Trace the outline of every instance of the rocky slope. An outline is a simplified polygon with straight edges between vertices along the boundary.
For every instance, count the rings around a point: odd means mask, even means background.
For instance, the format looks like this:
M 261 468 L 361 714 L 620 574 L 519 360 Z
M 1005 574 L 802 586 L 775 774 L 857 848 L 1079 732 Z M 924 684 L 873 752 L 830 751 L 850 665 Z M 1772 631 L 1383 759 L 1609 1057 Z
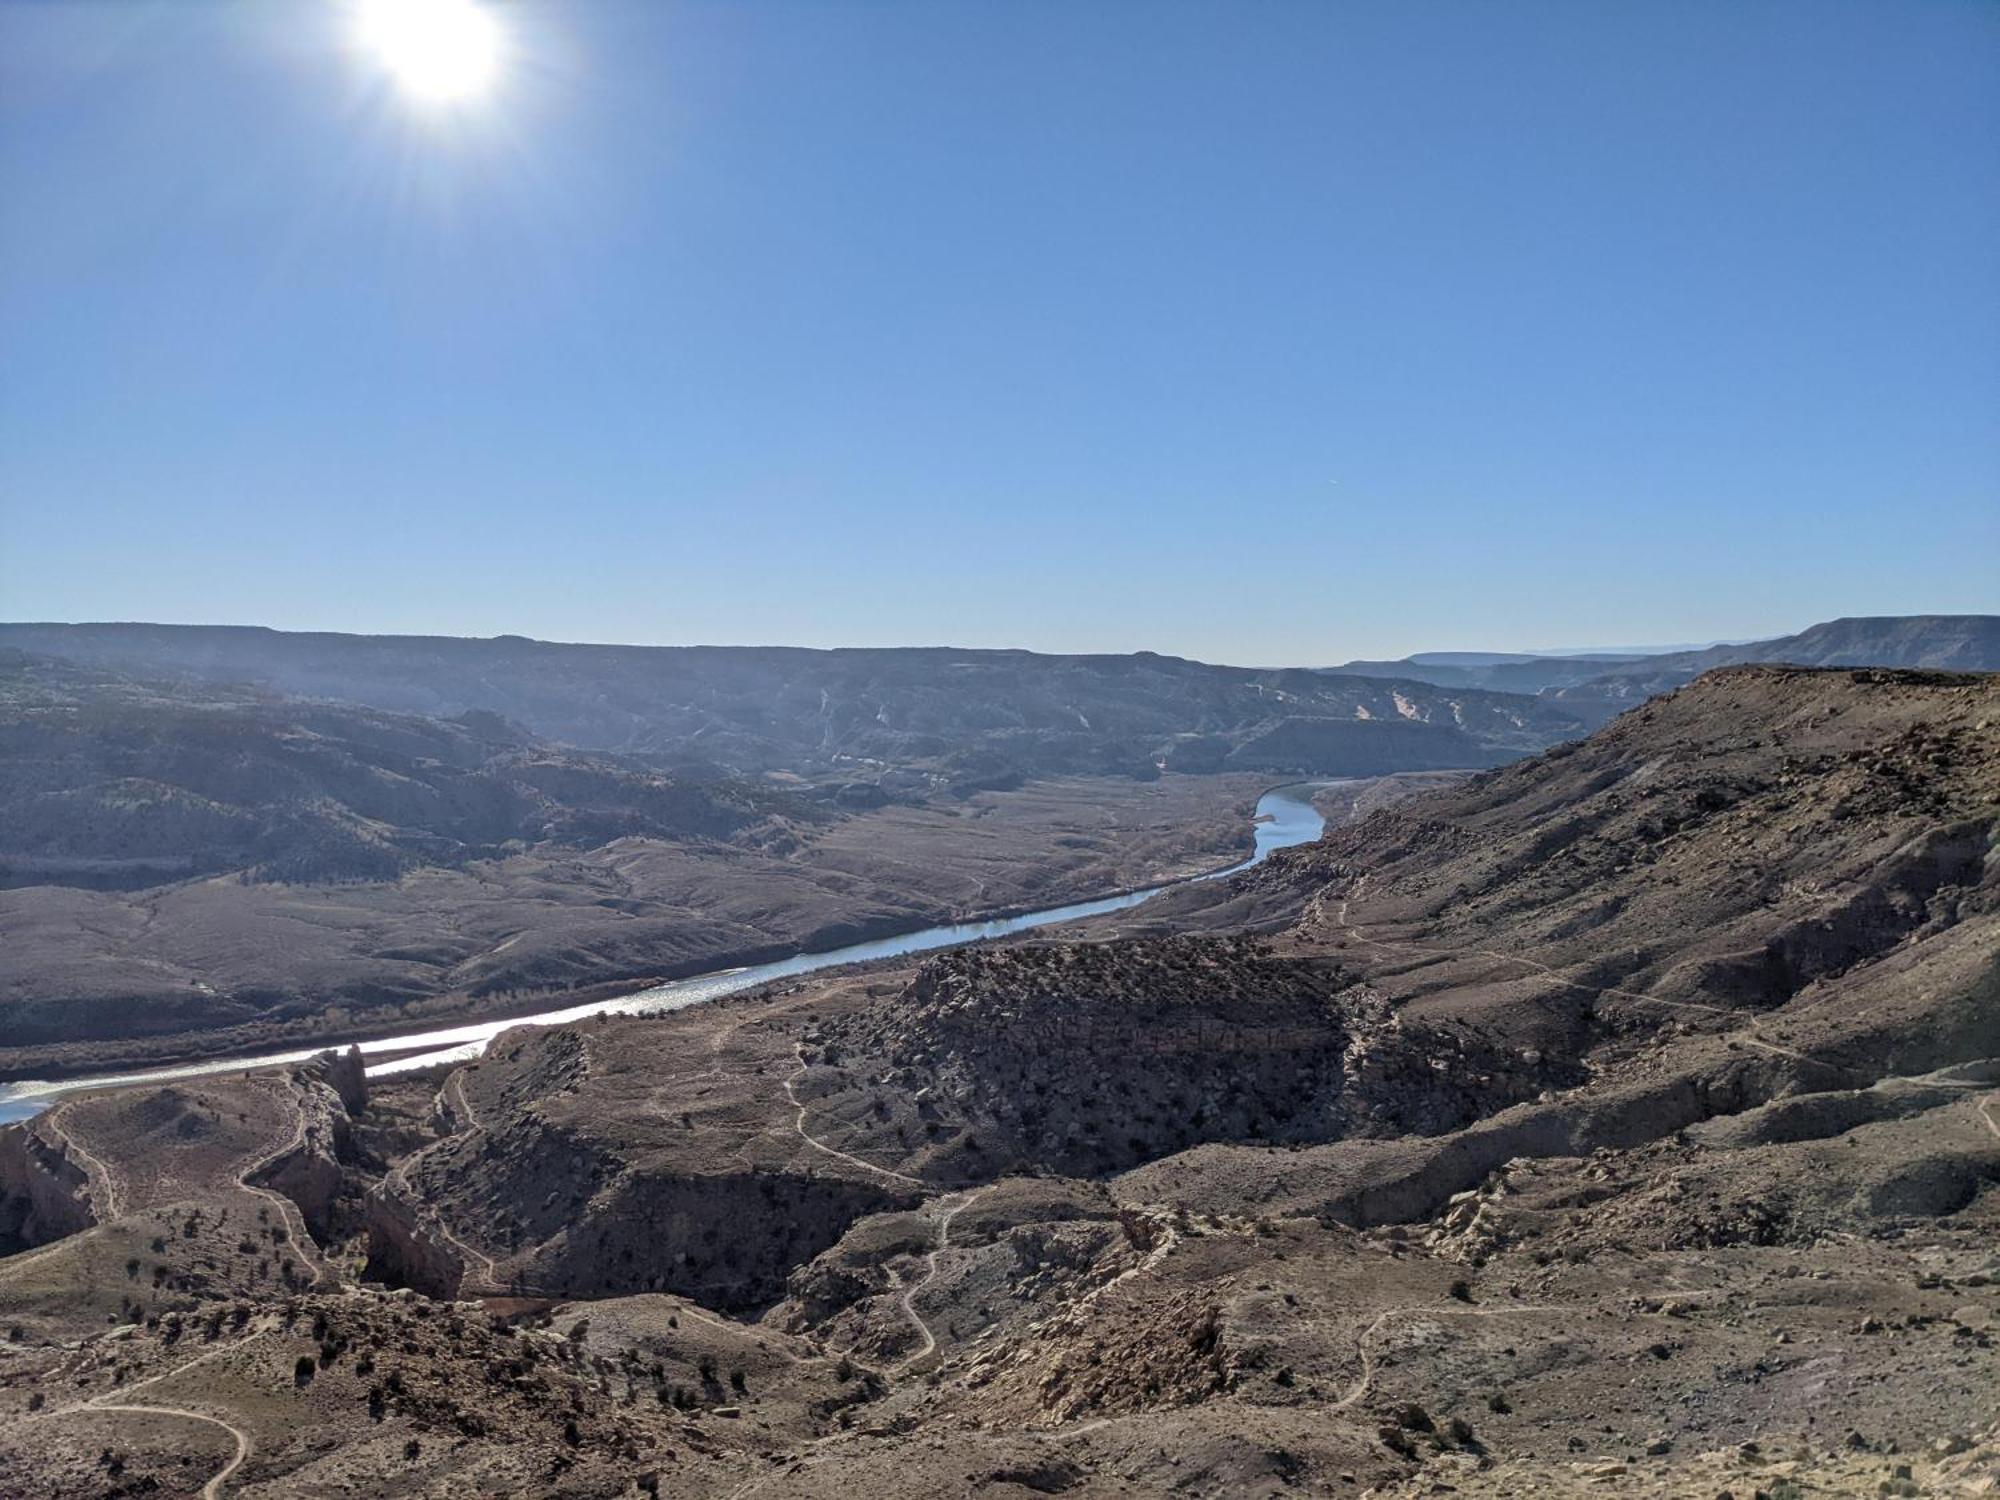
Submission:
M 216 1475 L 239 1431 L 246 1493 L 307 1494 L 391 1472 L 405 1494 L 448 1493 L 435 1446 L 498 1492 L 803 1496 L 881 1495 L 1980 1494 L 2000 1485 L 1992 1396 L 2000 1380 L 2000 679 L 1932 672 L 1742 668 L 1713 673 L 1573 747 L 1396 802 L 1258 868 L 1065 935 L 825 977 L 664 1018 L 509 1033 L 482 1062 L 438 1081 L 432 1126 L 400 1136 L 373 1124 L 394 1098 L 366 1101 L 345 1196 L 374 1280 L 334 1303 L 269 1296 L 194 1349 L 143 1320 L 118 1342 L 38 1321 L 0 1362 L 1 1475 L 19 1493 L 118 1494 L 106 1452 L 133 1473 Z M 104 1113 L 80 1144 L 106 1151 L 161 1106 L 138 1100 Z M 63 1402 L 29 1409 L 61 1371 Z
M 1166 938 L 1107 944 L 1039 944 L 999 950 L 964 950 L 929 960 L 896 999 L 835 1020 L 808 1036 L 803 1059 L 816 1066 L 816 1107 L 854 1122 L 847 1139 L 874 1159 L 901 1158 L 905 1168 L 938 1180 L 980 1180 L 1018 1169 L 1098 1176 L 1207 1140 L 1295 1145 L 1350 1135 L 1433 1134 L 1465 1125 L 1500 1102 L 1527 1098 L 1576 1076 L 1562 1065 L 1531 1063 L 1454 1024 L 1405 1023 L 1337 963 L 1309 956 L 1280 957 L 1245 939 Z

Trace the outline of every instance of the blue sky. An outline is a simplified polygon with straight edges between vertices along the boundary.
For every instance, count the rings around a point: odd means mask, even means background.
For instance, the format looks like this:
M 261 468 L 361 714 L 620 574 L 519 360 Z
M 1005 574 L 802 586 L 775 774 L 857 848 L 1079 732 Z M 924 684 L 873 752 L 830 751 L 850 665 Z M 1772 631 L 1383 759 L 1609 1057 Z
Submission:
M 493 1 L 510 53 L 490 96 L 449 113 L 415 107 L 354 46 L 341 0 L 0 2 L 0 615 L 16 619 L 141 619 L 648 642 L 935 643 L 1168 652 L 1260 664 L 1418 651 L 1760 636 L 1841 614 L 2000 610 L 2000 5 L 1939 0 L 1299 0 L 1003 0 Z

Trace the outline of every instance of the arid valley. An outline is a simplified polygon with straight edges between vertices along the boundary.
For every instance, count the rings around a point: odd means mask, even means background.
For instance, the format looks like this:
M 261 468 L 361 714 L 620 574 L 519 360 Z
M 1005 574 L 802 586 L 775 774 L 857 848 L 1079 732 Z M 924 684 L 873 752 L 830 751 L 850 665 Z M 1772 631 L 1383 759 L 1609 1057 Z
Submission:
M 1912 663 L 1700 666 L 1591 732 L 1534 697 L 1337 673 L 1241 682 L 1265 717 L 1146 684 L 1143 705 L 1030 657 L 976 710 L 939 689 L 924 712 L 986 715 L 976 779 L 851 682 L 818 698 L 884 737 L 696 764 L 682 741 L 616 749 L 534 736 L 492 706 L 291 698 L 272 671 L 231 684 L 92 652 L 15 657 L 6 714 L 17 810 L 91 804 L 90 824 L 11 819 L 5 1064 L 23 1120 L 0 1137 L 0 1489 L 13 1496 L 879 1495 L 1978 1494 L 2000 1485 L 2000 874 L 2000 676 Z M 1244 860 L 1261 790 L 1306 781 L 1325 831 L 1236 873 L 987 942 L 796 973 L 663 1014 L 588 1013 L 647 981 L 1167 882 Z M 413 1068 L 394 1047 L 257 1066 L 255 1054 L 552 1008 L 576 1020 L 506 1027 L 470 1060 Z M 1455 768 L 1371 762 L 1368 682 L 1409 714 L 1511 725 Z M 1286 723 L 1291 760 L 1171 768 L 1190 737 L 1267 745 Z M 1964 624 L 1873 636 L 1879 654 L 1969 651 Z M 92 1076 L 230 1059 L 251 1063 L 104 1088 Z M 1071 720 L 1035 707 L 1056 680 Z

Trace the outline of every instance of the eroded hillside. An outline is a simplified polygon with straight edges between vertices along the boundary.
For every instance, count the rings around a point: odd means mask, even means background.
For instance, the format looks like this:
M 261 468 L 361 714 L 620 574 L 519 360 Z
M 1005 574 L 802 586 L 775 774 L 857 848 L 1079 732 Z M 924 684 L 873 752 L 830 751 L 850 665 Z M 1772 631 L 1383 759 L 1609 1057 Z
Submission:
M 103 1453 L 134 1474 L 221 1473 L 244 1494 L 297 1495 L 389 1474 L 406 1494 L 447 1493 L 440 1443 L 489 1483 L 580 1495 L 1112 1494 L 1954 1494 L 1999 1484 L 2000 1272 L 2000 682 L 1943 673 L 1748 669 L 1716 673 L 1571 748 L 1394 804 L 1249 872 L 1069 933 L 808 981 L 671 1016 L 508 1033 L 478 1064 L 378 1093 L 327 1136 L 342 1174 L 319 1219 L 347 1294 L 217 1286 L 232 1308 L 197 1347 L 151 1302 L 44 1312 L 0 1364 L 0 1467 L 22 1494 L 111 1493 Z M 44 1246 L 12 1259 L 125 1254 L 128 1185 L 161 1179 L 145 1119 L 190 1117 L 185 1101 L 61 1113 L 8 1137 L 23 1164 L 5 1223 Z M 251 1108 L 214 1174 L 283 1143 Z
M 738 772 L 839 770 L 873 779 L 882 767 L 924 766 L 970 788 L 1038 775 L 1149 774 L 1163 758 L 1186 770 L 1273 770 L 1336 775 L 1489 764 L 1576 733 L 1580 720 L 1563 709 L 1514 694 L 1212 665 L 1149 653 L 1067 656 L 943 648 L 842 649 L 607 646 L 535 641 L 307 634 L 229 627 L 0 624 L 0 646 L 128 673 L 221 684 L 253 683 L 269 691 L 435 716 L 485 709 L 562 743 L 722 767 Z
M 0 668 L 0 936 L 10 956 L 0 983 L 0 1072 L 17 1077 L 168 1062 L 206 1053 L 416 1028 L 458 1016 L 521 1012 L 673 978 L 962 918 L 1072 900 L 1200 871 L 1247 851 L 1250 809 L 1267 779 L 1243 774 L 1084 778 L 981 791 L 936 770 L 747 779 L 548 743 L 484 710 L 442 720 L 15 656 Z

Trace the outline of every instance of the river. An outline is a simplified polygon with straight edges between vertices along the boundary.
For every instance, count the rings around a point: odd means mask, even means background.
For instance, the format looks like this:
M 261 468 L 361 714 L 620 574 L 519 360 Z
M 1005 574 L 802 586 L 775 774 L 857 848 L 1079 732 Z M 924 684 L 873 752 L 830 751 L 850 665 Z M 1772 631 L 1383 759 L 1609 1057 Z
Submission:
M 1281 786 L 1266 792 L 1256 804 L 1253 854 L 1228 868 L 1131 892 L 1037 910 L 1005 918 L 932 927 L 821 952 L 695 976 L 571 1008 L 416 1033 L 394 1034 L 358 1042 L 362 1054 L 394 1054 L 366 1068 L 370 1077 L 476 1058 L 496 1034 L 518 1026 L 563 1024 L 599 1014 L 663 1014 L 777 980 L 834 967 L 962 945 L 1129 908 L 1167 889 L 1230 876 L 1258 863 L 1275 850 L 1316 840 L 1325 823 L 1310 801 L 1313 790 L 1338 783 L 1322 781 Z M 127 1073 L 51 1081 L 27 1080 L 0 1086 L 0 1124 L 27 1118 L 64 1096 L 93 1088 L 160 1082 L 303 1061 L 326 1049 L 325 1045 Z

